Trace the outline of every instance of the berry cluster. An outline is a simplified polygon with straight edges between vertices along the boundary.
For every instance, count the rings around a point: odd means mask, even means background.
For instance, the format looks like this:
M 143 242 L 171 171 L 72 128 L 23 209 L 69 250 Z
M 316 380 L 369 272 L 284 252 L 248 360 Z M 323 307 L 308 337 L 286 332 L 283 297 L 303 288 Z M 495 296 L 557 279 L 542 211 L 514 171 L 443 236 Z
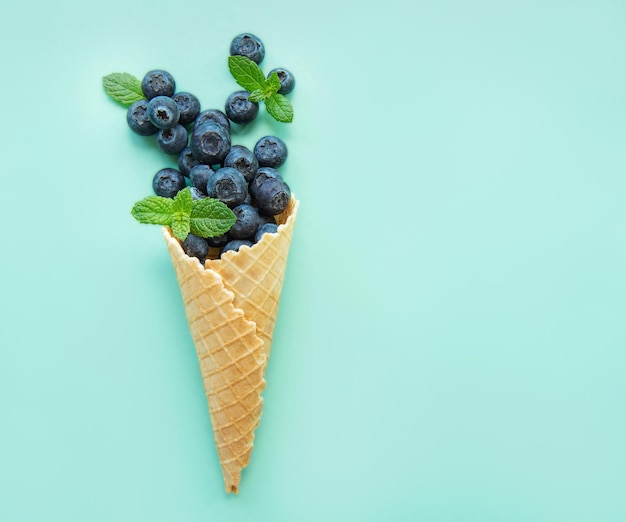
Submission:
M 275 136 L 265 136 L 258 141 L 251 152 L 245 145 L 231 145 L 231 123 L 246 124 L 255 119 L 259 110 L 258 103 L 248 99 L 249 91 L 236 91 L 227 98 L 224 111 L 212 109 L 202 111 L 197 97 L 187 92 L 176 92 L 176 84 L 172 75 L 163 70 L 154 70 L 147 73 L 141 83 L 141 89 L 146 99 L 137 101 L 130 106 L 127 113 L 128 126 L 141 136 L 157 135 L 157 142 L 162 151 L 171 155 L 178 155 L 178 168 L 163 168 L 153 178 L 153 190 L 160 197 L 172 198 L 189 185 L 193 199 L 216 198 L 228 206 L 236 216 L 236 221 L 229 231 L 221 236 L 205 238 L 189 234 L 182 244 L 186 253 L 203 261 L 206 257 L 217 257 L 228 250 L 237 250 L 243 245 L 251 246 L 261 238 L 264 233 L 276 233 L 277 225 L 274 217 L 286 209 L 291 197 L 290 188 L 277 170 L 287 159 L 287 147 L 281 139 Z M 230 54 L 244 56 L 259 64 L 266 53 L 263 44 L 256 36 L 246 33 L 237 36 L 231 43 Z M 273 69 L 267 76 L 276 73 L 280 81 L 279 93 L 286 94 L 293 89 L 295 82 L 292 74 L 285 69 Z

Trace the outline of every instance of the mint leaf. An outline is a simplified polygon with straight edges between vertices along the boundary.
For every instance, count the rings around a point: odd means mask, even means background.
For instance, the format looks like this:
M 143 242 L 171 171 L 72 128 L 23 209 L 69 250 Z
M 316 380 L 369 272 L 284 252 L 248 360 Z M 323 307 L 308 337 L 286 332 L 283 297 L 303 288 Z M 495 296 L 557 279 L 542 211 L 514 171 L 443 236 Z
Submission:
M 229 70 L 238 84 L 246 90 L 252 92 L 258 89 L 263 90 L 265 83 L 265 78 L 262 71 L 256 63 L 246 57 L 236 55 L 238 56 L 228 56 L 228 62 Z
M 217 199 L 209 198 L 192 201 L 190 229 L 192 234 L 203 237 L 213 237 L 221 235 L 227 232 L 236 221 L 236 217 L 232 211 L 223 203 Z
M 134 102 L 145 99 L 141 87 L 141 81 L 128 73 L 113 73 L 103 77 L 103 86 L 107 95 L 116 101 L 121 103 L 126 106 L 130 106 Z
M 257 102 L 257 103 L 265 99 L 264 95 L 263 90 L 259 89 L 256 89 L 250 93 L 248 97 L 249 100 L 253 102 Z
M 266 99 L 265 102 L 268 113 L 278 121 L 287 123 L 293 121 L 293 107 L 287 98 L 281 94 L 275 93 Z
M 184 241 L 190 231 L 190 218 L 192 207 L 193 199 L 189 188 L 187 187 L 179 192 L 174 198 L 172 205 L 172 215 L 171 222 L 172 232 L 175 237 L 182 241 Z
M 280 88 L 280 81 L 276 73 L 272 73 L 272 74 L 265 82 L 261 89 L 257 89 L 251 92 L 248 98 L 252 101 L 259 102 L 267 99 L 277 92 Z
M 171 224 L 173 209 L 173 199 L 156 196 L 148 196 L 134 205 L 131 211 L 132 216 L 141 223 L 148 224 L 169 225 Z
M 265 83 L 266 91 L 270 94 L 277 93 L 281 86 L 279 77 L 276 72 L 272 72 L 270 76 L 267 79 Z

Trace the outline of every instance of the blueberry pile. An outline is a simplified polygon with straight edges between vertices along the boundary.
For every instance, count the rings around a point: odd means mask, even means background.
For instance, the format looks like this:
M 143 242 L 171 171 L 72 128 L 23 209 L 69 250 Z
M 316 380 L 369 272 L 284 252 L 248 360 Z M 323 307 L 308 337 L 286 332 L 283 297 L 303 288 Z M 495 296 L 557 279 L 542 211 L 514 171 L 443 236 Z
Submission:
M 258 103 L 248 100 L 248 91 L 236 91 L 228 97 L 223 111 L 216 109 L 201 110 L 199 99 L 189 92 L 176 92 L 176 83 L 171 74 L 163 70 L 152 70 L 147 73 L 140 84 L 146 99 L 135 102 L 128 108 L 127 117 L 128 125 L 136 133 L 143 136 L 155 135 L 159 148 L 167 154 L 178 156 L 178 168 L 162 168 L 153 177 L 153 190 L 159 197 L 174 198 L 179 191 L 189 186 L 194 199 L 215 198 L 226 204 L 236 216 L 236 222 L 226 234 L 216 237 L 204 238 L 189 234 L 182 245 L 186 253 L 203 261 L 207 256 L 216 257 L 227 251 L 237 250 L 243 245 L 251 246 L 265 234 L 277 232 L 275 217 L 286 209 L 291 197 L 290 188 L 277 170 L 287 159 L 287 147 L 281 139 L 275 136 L 261 137 L 251 151 L 244 145 L 232 145 L 231 122 L 238 125 L 248 124 L 255 119 L 259 111 Z M 252 34 L 244 33 L 232 39 L 230 54 L 246 56 L 258 64 L 266 53 L 261 41 Z M 268 75 L 276 72 L 281 83 L 280 93 L 285 94 L 292 90 L 295 82 L 292 74 L 285 69 L 273 69 Z

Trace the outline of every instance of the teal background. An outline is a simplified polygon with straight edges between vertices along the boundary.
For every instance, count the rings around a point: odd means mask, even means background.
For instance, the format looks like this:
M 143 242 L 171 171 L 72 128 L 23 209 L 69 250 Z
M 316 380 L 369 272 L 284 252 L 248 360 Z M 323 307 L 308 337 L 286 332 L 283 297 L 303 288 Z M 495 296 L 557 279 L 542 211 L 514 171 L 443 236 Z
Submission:
M 626 522 L 626 380 L 626 154 L 626 1 L 381 1 L 376 7 L 353 0 L 307 2 L 197 1 L 9 2 L 0 6 L 2 189 L 0 279 L 0 520 L 9 522 L 54 521 L 223 521 Z M 230 39 L 242 31 L 256 32 L 267 46 L 264 70 L 283 65 L 296 74 L 293 125 L 272 124 L 264 114 L 251 128 L 235 133 L 233 142 L 251 145 L 266 133 L 279 133 L 291 152 L 282 172 L 301 201 L 269 368 L 263 418 L 238 497 L 225 495 L 200 377 L 174 273 L 158 227 L 139 226 L 128 214 L 133 202 L 149 194 L 153 173 L 174 161 L 127 128 L 124 109 L 105 98 L 100 77 L 118 70 L 141 76 L 152 67 L 170 70 L 181 89 L 197 93 L 205 108 L 220 107 L 236 86 L 225 66 Z

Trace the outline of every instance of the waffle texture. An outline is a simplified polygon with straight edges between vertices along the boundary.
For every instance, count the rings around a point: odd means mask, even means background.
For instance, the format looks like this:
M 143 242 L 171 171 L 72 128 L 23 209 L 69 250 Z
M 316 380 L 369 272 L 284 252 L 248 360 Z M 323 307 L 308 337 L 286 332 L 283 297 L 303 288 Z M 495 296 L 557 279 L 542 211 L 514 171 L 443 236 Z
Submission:
M 263 401 L 261 394 L 265 386 L 264 374 L 269 355 L 289 249 L 293 233 L 299 203 L 293 195 L 289 207 L 276 218 L 279 226 L 277 234 L 267 234 L 253 247 L 243 247 L 237 252 L 228 252 L 220 259 L 208 260 L 203 268 L 197 259 L 186 255 L 178 241 L 166 226 L 163 231 L 179 283 L 190 330 L 196 349 L 206 394 L 226 491 L 230 493 L 238 493 L 242 469 L 249 463 L 254 439 L 254 431 L 260 422 Z

